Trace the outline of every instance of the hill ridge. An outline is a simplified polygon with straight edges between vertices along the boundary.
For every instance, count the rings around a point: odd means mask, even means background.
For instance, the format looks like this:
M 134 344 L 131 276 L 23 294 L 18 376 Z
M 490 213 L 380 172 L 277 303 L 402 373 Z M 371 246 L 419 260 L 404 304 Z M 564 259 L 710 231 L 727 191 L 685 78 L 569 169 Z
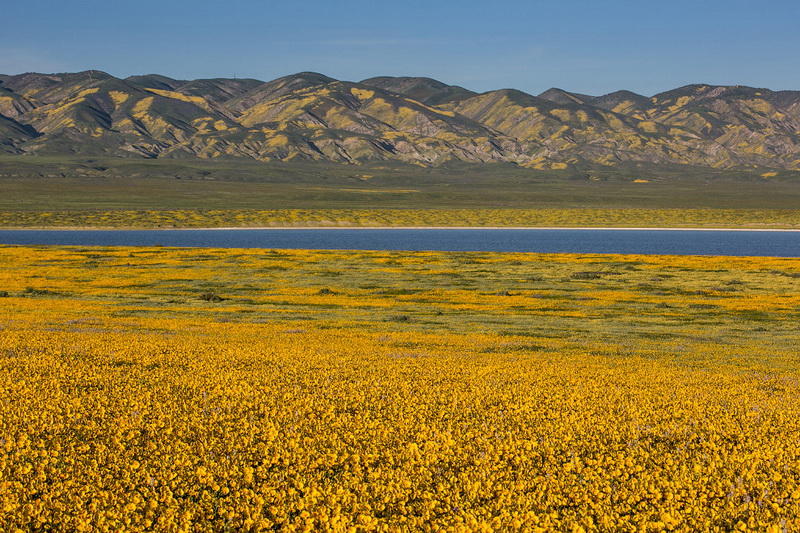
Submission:
M 537 96 L 512 88 L 479 93 L 429 77 L 379 76 L 356 82 L 338 80 L 317 72 L 298 72 L 269 81 L 235 78 L 180 80 L 156 73 L 119 78 L 98 69 L 72 73 L 0 75 L 0 151 L 18 154 L 69 155 L 74 154 L 156 158 L 246 158 L 266 161 L 321 160 L 356 164 L 373 161 L 399 161 L 422 165 L 439 165 L 450 161 L 511 163 L 532 168 L 555 169 L 584 164 L 614 166 L 624 162 L 691 165 L 718 168 L 754 168 L 800 169 L 800 91 L 781 91 L 737 85 L 690 84 L 647 97 L 624 89 L 596 97 L 552 87 Z

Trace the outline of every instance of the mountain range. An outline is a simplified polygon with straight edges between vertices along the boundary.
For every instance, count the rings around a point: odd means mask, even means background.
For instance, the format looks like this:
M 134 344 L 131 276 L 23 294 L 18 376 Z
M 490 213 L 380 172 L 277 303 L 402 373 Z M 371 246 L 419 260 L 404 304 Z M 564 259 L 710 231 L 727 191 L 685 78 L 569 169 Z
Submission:
M 340 81 L 318 73 L 304 72 L 265 82 L 253 79 L 222 79 L 178 80 L 156 74 L 118 78 L 98 70 L 75 73 L 0 75 L 0 152 L 19 154 L 138 157 L 143 158 L 246 158 L 266 161 L 317 160 L 351 163 L 392 160 L 429 166 L 450 162 L 505 162 L 538 169 L 560 169 L 584 163 L 613 166 L 626 162 L 693 165 L 720 168 L 754 168 L 800 169 L 800 91 L 779 91 L 741 86 L 688 85 L 649 97 L 623 90 L 598 97 L 553 88 L 535 96 L 512 88 L 479 93 L 423 77 L 378 77 L 356 82 Z

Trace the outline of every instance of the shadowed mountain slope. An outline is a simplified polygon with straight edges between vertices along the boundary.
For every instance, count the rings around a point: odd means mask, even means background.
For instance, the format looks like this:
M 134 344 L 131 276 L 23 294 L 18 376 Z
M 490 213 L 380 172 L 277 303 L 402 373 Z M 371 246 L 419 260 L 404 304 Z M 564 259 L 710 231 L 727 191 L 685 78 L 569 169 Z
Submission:
M 551 88 L 538 95 L 538 97 L 559 104 L 583 104 L 592 103 L 595 97 L 577 93 L 573 93 L 557 88 Z
M 651 102 L 649 98 L 626 90 L 620 90 L 604 95 L 595 98 L 591 101 L 591 105 L 604 109 L 618 113 L 633 116 L 637 118 L 642 118 L 640 112 L 648 108 Z
M 31 126 L 22 124 L 6 116 L 0 115 L 0 153 L 8 153 L 17 154 L 22 153 L 20 145 L 35 138 L 38 134 Z
M 164 76 L 156 74 L 144 75 L 132 76 L 125 79 L 126 82 L 139 87 L 173 91 L 181 85 L 188 82 L 185 80 L 177 80 Z
M 407 96 L 428 105 L 439 105 L 468 98 L 477 94 L 462 87 L 449 85 L 430 78 L 420 77 L 377 77 L 364 80 L 360 83 L 368 86 L 375 87 L 391 92 Z

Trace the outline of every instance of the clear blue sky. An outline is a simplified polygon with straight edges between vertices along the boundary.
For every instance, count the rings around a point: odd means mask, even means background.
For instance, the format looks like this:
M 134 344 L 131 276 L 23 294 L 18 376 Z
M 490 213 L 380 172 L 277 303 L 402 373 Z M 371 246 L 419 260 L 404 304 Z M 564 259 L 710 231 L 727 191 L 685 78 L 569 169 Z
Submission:
M 509 87 L 536 93 L 553 86 L 596 95 L 625 87 L 648 95 L 689 83 L 740 84 L 777 89 L 800 89 L 800 0 L 571 0 L 485 1 L 247 0 L 135 0 L 10 0 L 0 8 L 0 73 L 11 74 L 28 71 L 58 72 L 97 69 L 119 76 L 156 72 L 178 78 L 221 77 L 253 77 L 266 80 L 304 70 L 318 71 L 340 79 L 357 80 L 376 75 L 408 75 L 429 76 L 480 91 Z

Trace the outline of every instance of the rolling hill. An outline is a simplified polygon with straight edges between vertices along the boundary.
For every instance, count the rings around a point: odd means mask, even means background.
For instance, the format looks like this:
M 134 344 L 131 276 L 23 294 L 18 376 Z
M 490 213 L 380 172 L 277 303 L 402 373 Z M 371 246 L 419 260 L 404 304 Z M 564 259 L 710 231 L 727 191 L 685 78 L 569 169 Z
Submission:
M 316 160 L 349 163 L 396 161 L 427 166 L 452 162 L 505 162 L 536 169 L 559 169 L 582 164 L 613 166 L 628 162 L 726 168 L 753 168 L 800 169 L 800 91 L 779 91 L 739 86 L 688 85 L 649 97 L 623 90 L 596 97 L 554 88 L 535 96 L 512 88 L 479 93 L 428 78 L 379 76 L 358 82 L 340 81 L 318 73 L 304 72 L 267 82 L 251 79 L 176 80 L 156 73 L 120 79 L 98 70 L 77 73 L 0 75 L 0 151 L 13 154 L 84 155 L 142 158 L 243 158 L 264 161 Z

